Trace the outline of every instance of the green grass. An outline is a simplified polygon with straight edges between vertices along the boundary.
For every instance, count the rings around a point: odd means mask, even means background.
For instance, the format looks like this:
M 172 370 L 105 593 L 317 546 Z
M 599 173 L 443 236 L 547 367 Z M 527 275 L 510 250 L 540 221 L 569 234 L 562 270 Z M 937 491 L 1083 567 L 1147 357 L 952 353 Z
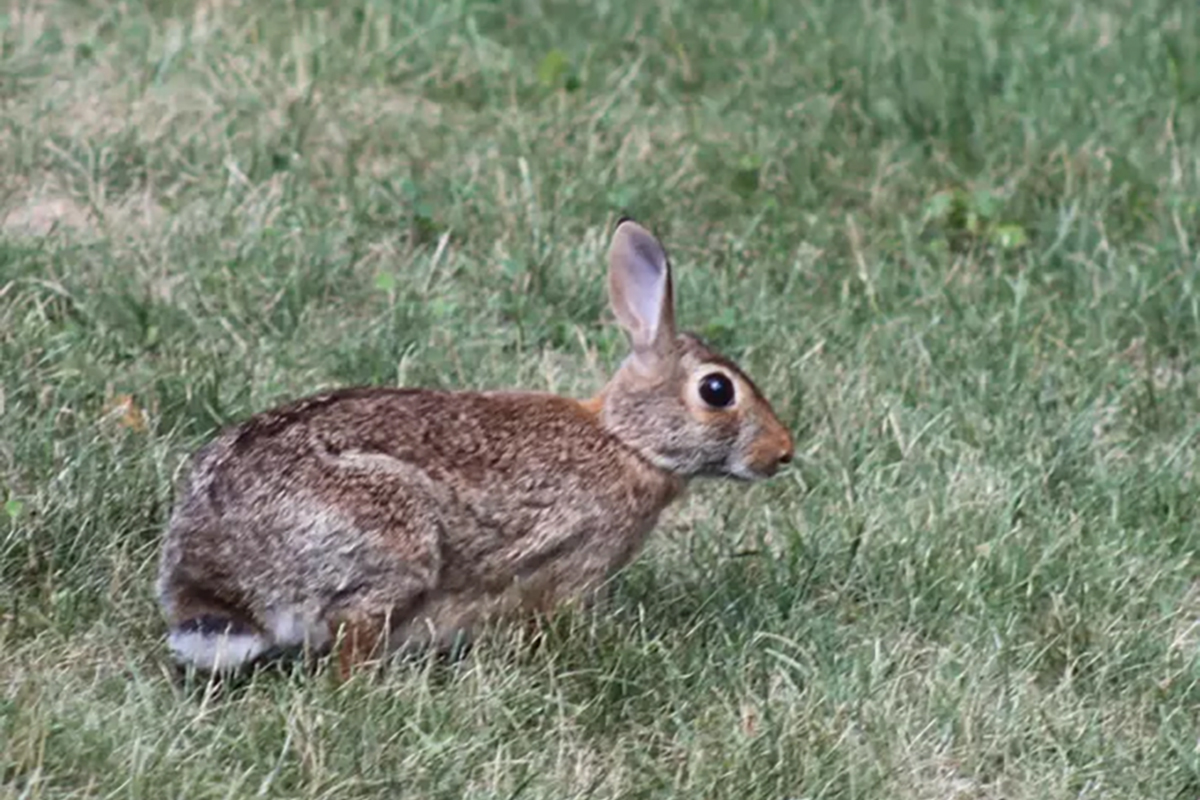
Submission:
M 835 2 L 368 0 L 364 2 L 16 0 L 0 9 L 0 504 L 0 797 L 827 798 L 1193 798 L 1200 794 L 1200 375 L 1200 7 L 1177 0 L 951 0 Z M 159 540 L 183 459 L 224 423 L 321 387 L 360 383 L 594 391 L 626 347 L 604 304 L 606 233 L 620 211 L 632 212 L 662 235 L 675 261 L 681 319 L 741 360 L 798 435 L 798 464 L 774 481 L 753 488 L 701 482 L 667 515 L 644 556 L 619 576 L 606 609 L 557 619 L 538 650 L 497 629 L 459 665 L 406 664 L 338 686 L 328 674 L 263 674 L 223 694 L 171 682 L 152 584 Z

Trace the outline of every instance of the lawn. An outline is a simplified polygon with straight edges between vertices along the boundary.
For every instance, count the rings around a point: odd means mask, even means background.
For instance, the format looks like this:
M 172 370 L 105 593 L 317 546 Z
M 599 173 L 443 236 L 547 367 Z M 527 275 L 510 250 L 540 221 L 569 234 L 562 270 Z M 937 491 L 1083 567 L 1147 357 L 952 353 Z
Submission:
M 1194 798 L 1200 795 L 1200 223 L 1200 7 L 1190 0 L 754 0 L 750 1 L 224 0 L 13 0 L 0 8 L 0 798 L 929 798 Z M 604 250 L 622 211 L 659 233 L 674 261 L 680 321 L 741 361 L 797 436 L 797 461 L 774 480 L 753 486 L 700 481 L 665 515 L 643 556 L 615 578 L 607 605 L 554 618 L 537 648 L 496 627 L 460 663 L 406 662 L 338 684 L 332 670 L 262 672 L 224 689 L 173 679 L 152 587 L 161 535 L 186 456 L 224 425 L 285 399 L 344 384 L 533 388 L 587 397 L 626 351 L 604 298 Z

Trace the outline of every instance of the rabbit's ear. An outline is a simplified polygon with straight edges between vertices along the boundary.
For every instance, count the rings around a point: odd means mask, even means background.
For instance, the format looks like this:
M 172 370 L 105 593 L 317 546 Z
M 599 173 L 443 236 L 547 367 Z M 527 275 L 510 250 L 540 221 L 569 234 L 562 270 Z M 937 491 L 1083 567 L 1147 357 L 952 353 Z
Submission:
M 652 234 L 632 220 L 626 218 L 620 221 L 614 233 L 609 255 L 609 286 L 610 302 L 619 322 L 630 335 L 635 356 L 644 360 L 668 356 L 674 351 L 676 334 L 674 322 L 673 294 L 670 267 L 663 247 Z

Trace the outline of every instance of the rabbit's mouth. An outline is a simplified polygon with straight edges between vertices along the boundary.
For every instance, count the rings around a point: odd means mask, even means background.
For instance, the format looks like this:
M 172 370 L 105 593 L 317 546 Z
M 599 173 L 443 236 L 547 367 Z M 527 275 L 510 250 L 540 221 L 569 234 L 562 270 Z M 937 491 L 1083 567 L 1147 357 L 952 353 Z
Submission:
M 775 464 L 765 467 L 753 467 L 747 464 L 735 462 L 729 466 L 725 473 L 728 476 L 741 481 L 750 482 L 755 482 L 767 479 L 772 477 L 778 472 L 778 466 Z

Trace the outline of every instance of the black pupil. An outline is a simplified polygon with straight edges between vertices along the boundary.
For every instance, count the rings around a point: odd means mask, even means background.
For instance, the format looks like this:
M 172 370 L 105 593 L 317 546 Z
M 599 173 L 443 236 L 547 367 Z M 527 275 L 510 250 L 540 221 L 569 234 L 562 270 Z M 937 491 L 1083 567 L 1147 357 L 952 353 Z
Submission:
M 702 378 L 699 388 L 700 397 L 709 405 L 715 407 L 725 407 L 731 404 L 734 398 L 734 386 L 728 377 L 719 373 L 713 373 Z

